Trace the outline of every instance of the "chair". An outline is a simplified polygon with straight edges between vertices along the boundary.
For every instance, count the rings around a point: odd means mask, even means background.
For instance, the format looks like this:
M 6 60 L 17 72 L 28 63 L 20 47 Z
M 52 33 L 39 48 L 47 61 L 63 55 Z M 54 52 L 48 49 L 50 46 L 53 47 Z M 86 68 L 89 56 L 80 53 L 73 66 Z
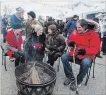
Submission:
M 2 46 L 1 45 L 2 53 L 2 65 L 4 65 L 5 69 L 5 71 L 7 71 L 6 62 L 6 56 L 7 56 L 4 52 L 4 50 Z
M 89 79 L 92 66 L 93 63 L 93 77 L 91 78 L 95 78 L 95 71 L 94 73 L 95 69 L 95 64 L 96 56 L 98 55 L 96 55 L 93 62 L 92 63 L 88 71 L 85 83 L 86 86 L 87 84 Z

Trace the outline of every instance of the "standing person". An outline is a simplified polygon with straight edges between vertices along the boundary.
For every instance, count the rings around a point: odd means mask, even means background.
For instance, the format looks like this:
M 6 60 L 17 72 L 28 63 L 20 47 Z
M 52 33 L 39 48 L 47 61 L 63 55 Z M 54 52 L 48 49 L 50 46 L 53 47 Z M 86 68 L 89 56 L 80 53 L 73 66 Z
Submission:
M 19 7 L 17 8 L 16 9 L 16 14 L 13 14 L 10 18 L 10 25 L 13 26 L 23 25 L 24 14 L 24 10 L 20 7 Z
M 27 37 L 24 43 L 24 47 L 25 55 L 26 62 L 31 61 L 35 61 L 42 62 L 44 57 L 45 43 L 46 36 L 45 35 L 43 32 L 43 27 L 39 26 L 41 25 L 35 24 L 37 25 L 32 25 L 32 28 L 34 28 L 34 30 L 29 37 Z
M 60 34 L 59 33 L 57 30 L 57 29 L 56 25 L 53 24 L 49 26 L 48 29 L 48 33 L 46 41 L 46 47 L 45 51 L 47 51 L 48 55 L 48 59 L 47 63 L 50 63 L 51 66 L 53 66 L 55 61 L 59 58 L 57 57 L 61 57 L 64 52 L 65 46 L 66 46 L 64 37 Z
M 27 13 L 28 17 L 28 19 L 26 23 L 25 24 L 26 35 L 26 39 L 27 37 L 31 37 L 30 36 L 34 30 L 32 27 L 32 24 L 37 24 L 36 20 L 35 22 L 36 14 L 32 11 L 31 11 Z
M 106 55 L 106 25 L 104 25 L 104 27 L 103 32 L 104 30 L 103 38 L 102 47 L 103 55 Z M 106 24 L 106 23 L 105 22 L 105 24 Z
M 27 13 L 28 17 L 28 19 L 25 23 L 25 27 L 26 35 L 26 39 L 28 36 L 29 38 L 32 33 L 33 31 L 34 33 L 34 27 L 33 29 L 32 25 L 40 24 L 38 25 L 42 26 L 40 22 L 36 20 L 36 16 L 35 12 L 31 11 Z
M 79 18 L 79 16 L 75 15 L 72 17 L 73 18 L 69 20 L 66 25 L 67 31 L 67 39 L 71 33 L 76 29 L 76 24 Z
M 3 35 L 3 42 L 5 42 L 5 37 L 7 33 L 6 29 L 8 24 L 8 20 L 9 16 L 5 14 L 4 17 L 3 19 L 2 17 L 1 23 L 2 27 L 1 25 L 1 31 Z
M 21 33 L 20 32 L 22 31 L 21 27 L 22 29 L 22 25 L 20 24 L 15 25 L 17 24 L 10 26 L 13 28 L 10 30 L 8 30 L 6 37 L 7 46 L 6 50 L 6 54 L 10 57 L 10 59 L 13 57 L 15 57 L 15 67 L 19 65 L 20 62 L 23 63 L 25 62 L 24 54 L 22 50 L 22 47 L 23 41 Z
M 77 85 L 80 85 L 82 83 L 83 79 L 88 72 L 89 67 L 90 67 L 92 62 L 94 59 L 97 53 L 98 54 L 100 50 L 100 40 L 98 35 L 95 31 L 93 26 L 89 24 L 89 22 L 83 19 L 82 19 L 77 22 L 77 30 L 73 31 L 69 37 L 69 39 L 67 41 L 69 47 L 71 47 L 70 51 L 67 53 L 62 55 L 61 59 L 63 64 L 64 70 L 64 72 L 67 78 L 64 82 L 65 87 L 66 86 L 70 84 L 70 89 L 74 91 L 75 91 L 77 87 L 76 88 L 76 83 L 73 73 L 71 65 L 70 66 L 69 61 L 73 62 L 73 56 L 74 58 L 73 54 L 74 52 L 75 58 L 76 63 L 80 65 L 79 75 L 78 73 L 77 78 Z
M 44 24 L 44 20 L 41 15 L 40 17 L 39 15 L 38 20 L 38 21 L 41 27 L 42 26 L 43 28 Z
M 98 25 L 98 29 L 96 31 L 99 36 L 101 42 L 102 44 L 102 27 L 100 27 L 99 20 L 98 18 L 94 18 L 95 23 L 99 24 Z M 97 56 L 98 58 L 102 58 L 102 57 L 99 52 Z M 101 46 L 101 48 L 102 48 L 102 47 Z M 101 49 L 100 48 L 100 50 L 101 50 Z

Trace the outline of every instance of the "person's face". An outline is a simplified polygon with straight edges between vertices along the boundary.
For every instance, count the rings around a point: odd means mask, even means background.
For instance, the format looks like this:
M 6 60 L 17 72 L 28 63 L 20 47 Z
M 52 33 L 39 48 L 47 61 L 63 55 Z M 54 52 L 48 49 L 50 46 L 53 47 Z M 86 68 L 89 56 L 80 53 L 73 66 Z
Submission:
M 39 29 L 37 32 L 37 35 L 42 35 L 43 31 L 43 29 Z
M 10 24 L 10 18 L 9 18 L 7 20 Z
M 52 30 L 48 28 L 48 34 L 52 34 Z
M 84 33 L 85 30 L 84 29 L 80 24 L 81 23 L 77 23 L 77 29 L 78 33 Z
M 21 34 L 19 33 L 23 30 L 21 29 L 15 29 L 15 31 L 17 34 Z
M 20 18 L 24 18 L 24 12 L 20 12 L 19 14 Z
M 28 20 L 33 20 L 33 19 L 29 14 L 28 16 Z
M 78 17 L 77 17 L 75 18 L 74 19 L 74 20 L 78 20 Z

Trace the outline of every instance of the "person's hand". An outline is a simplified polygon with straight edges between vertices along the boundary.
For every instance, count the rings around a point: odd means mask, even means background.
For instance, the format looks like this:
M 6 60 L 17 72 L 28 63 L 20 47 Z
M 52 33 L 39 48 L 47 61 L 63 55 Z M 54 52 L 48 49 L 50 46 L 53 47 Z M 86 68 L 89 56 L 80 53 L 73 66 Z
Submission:
M 17 54 L 21 56 L 23 55 L 23 51 L 18 51 Z
M 75 43 L 76 42 L 72 41 L 68 43 L 68 46 L 71 47 L 75 47 Z
M 78 55 L 85 55 L 86 54 L 86 50 L 84 49 L 78 49 Z
M 45 51 L 47 52 L 51 51 L 47 48 L 45 48 Z
M 32 24 L 31 27 L 34 28 L 35 28 L 35 24 Z

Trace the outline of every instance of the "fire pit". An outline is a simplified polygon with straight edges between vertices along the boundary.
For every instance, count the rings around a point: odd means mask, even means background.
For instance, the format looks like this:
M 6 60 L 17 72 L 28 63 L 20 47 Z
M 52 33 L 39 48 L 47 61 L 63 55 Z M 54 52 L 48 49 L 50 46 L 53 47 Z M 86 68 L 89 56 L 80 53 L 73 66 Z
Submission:
M 45 63 L 40 63 L 36 62 L 35 67 L 38 73 L 40 80 L 40 84 L 32 84 L 31 82 L 27 81 L 26 80 L 27 76 L 28 78 L 28 74 L 27 74 L 30 69 L 31 69 L 33 65 L 32 63 L 28 63 L 23 65 L 18 66 L 15 70 L 16 82 L 16 84 L 18 88 L 18 95 L 52 95 L 53 89 L 55 85 L 56 79 L 56 73 L 54 69 L 49 65 Z

